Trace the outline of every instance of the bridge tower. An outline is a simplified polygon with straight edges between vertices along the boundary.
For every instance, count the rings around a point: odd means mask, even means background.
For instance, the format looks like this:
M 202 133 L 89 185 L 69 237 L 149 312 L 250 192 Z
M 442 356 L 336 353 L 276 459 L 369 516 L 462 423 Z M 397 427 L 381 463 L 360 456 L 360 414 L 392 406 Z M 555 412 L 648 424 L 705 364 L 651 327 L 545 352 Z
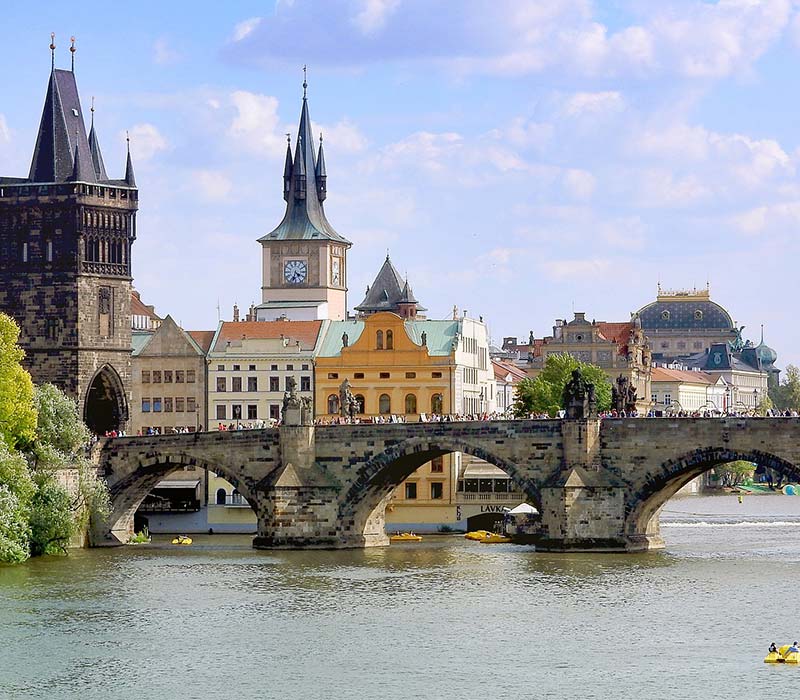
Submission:
M 107 176 L 94 123 L 94 105 L 88 138 L 74 71 L 75 47 L 72 43 L 72 70 L 56 69 L 52 42 L 53 59 L 37 139 L 28 177 L 0 177 L 0 310 L 12 316 L 21 327 L 20 343 L 26 352 L 25 364 L 36 383 L 54 383 L 79 401 L 86 422 L 96 434 L 123 427 L 128 417 L 131 343 L 130 316 L 131 292 L 131 246 L 135 239 L 138 195 L 129 148 L 125 174 L 120 180 Z

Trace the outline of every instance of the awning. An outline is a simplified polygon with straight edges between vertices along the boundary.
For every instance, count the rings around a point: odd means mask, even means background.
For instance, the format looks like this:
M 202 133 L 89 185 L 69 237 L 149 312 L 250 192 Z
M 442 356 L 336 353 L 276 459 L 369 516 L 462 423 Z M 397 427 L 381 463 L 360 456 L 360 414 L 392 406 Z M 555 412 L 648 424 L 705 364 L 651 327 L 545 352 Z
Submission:
M 157 489 L 195 489 L 200 482 L 199 478 L 194 480 L 162 480 L 153 488 Z
M 527 503 L 522 503 L 507 512 L 511 515 L 520 514 L 538 514 L 539 511 L 534 507 Z
M 491 478 L 506 479 L 510 478 L 508 474 L 501 469 L 493 465 L 486 463 L 473 463 L 467 465 L 463 472 L 462 479 L 469 478 Z

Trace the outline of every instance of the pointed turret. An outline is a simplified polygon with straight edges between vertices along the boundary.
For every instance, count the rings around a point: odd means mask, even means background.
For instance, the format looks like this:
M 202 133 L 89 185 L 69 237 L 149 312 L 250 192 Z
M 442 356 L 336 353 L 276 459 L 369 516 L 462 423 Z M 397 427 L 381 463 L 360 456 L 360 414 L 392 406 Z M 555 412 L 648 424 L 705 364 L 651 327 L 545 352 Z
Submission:
M 98 181 L 108 180 L 98 139 L 94 124 L 94 99 L 93 97 L 91 111 L 91 123 L 88 141 L 94 170 Z
M 286 134 L 287 138 L 287 147 L 284 171 L 284 191 L 283 196 L 284 200 L 288 202 L 291 189 L 291 185 L 293 165 L 291 150 L 291 143 L 290 134 Z
M 128 136 L 127 141 L 127 157 L 125 177 L 124 180 L 127 185 L 131 187 L 136 187 L 136 184 L 131 155 L 130 148 L 130 140 Z
M 388 254 L 372 285 L 368 287 L 365 298 L 355 309 L 361 317 L 382 311 L 388 311 L 396 313 L 404 318 L 415 318 L 419 312 L 423 312 L 427 310 L 420 305 L 414 296 L 408 281 L 403 279 L 392 263 Z
M 315 173 L 317 185 L 317 190 L 319 201 L 322 202 L 326 199 L 326 185 L 327 177 L 323 147 L 323 137 L 321 132 L 320 135 L 320 141 Z
M 73 171 L 70 180 L 75 182 L 94 183 L 97 179 L 93 167 L 84 158 L 81 154 L 81 150 L 77 145 L 75 149 Z

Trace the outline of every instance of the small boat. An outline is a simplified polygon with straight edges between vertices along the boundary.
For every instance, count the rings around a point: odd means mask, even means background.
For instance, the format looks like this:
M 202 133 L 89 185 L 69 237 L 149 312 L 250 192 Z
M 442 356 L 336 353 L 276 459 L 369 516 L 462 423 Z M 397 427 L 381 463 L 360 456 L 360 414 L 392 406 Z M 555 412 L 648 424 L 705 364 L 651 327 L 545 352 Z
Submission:
M 784 663 L 783 657 L 777 652 L 769 652 L 765 658 L 763 663 Z
M 480 540 L 481 543 L 491 544 L 500 543 L 508 543 L 512 541 L 510 537 L 501 534 L 493 533 L 489 533 L 487 536 Z
M 397 533 L 389 538 L 391 543 L 415 542 L 419 542 L 423 540 L 422 536 L 414 534 L 413 532 L 407 532 L 403 533 Z
M 493 533 L 485 530 L 469 531 L 464 536 L 464 538 L 469 540 L 476 541 L 480 541 Z
M 180 535 L 172 539 L 172 545 L 191 545 L 193 541 L 190 537 L 184 535 Z
M 765 658 L 763 663 L 773 663 L 800 664 L 800 650 L 799 652 L 795 646 L 789 644 L 780 646 L 777 652 L 769 652 Z

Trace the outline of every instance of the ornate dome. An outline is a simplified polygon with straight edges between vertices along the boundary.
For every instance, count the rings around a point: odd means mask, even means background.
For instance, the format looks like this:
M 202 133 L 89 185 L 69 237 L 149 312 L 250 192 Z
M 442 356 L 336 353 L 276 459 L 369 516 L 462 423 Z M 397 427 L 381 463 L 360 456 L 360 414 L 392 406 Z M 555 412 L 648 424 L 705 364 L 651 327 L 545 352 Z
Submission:
M 766 369 L 770 369 L 777 359 L 777 352 L 773 349 L 764 343 L 763 334 L 763 328 L 762 326 L 761 340 L 759 345 L 755 349 L 763 367 Z
M 712 330 L 731 331 L 734 327 L 734 323 L 727 311 L 719 305 L 707 299 L 701 299 L 689 297 L 683 298 L 677 296 L 666 299 L 661 297 L 655 302 L 647 305 L 637 312 L 644 330 Z

